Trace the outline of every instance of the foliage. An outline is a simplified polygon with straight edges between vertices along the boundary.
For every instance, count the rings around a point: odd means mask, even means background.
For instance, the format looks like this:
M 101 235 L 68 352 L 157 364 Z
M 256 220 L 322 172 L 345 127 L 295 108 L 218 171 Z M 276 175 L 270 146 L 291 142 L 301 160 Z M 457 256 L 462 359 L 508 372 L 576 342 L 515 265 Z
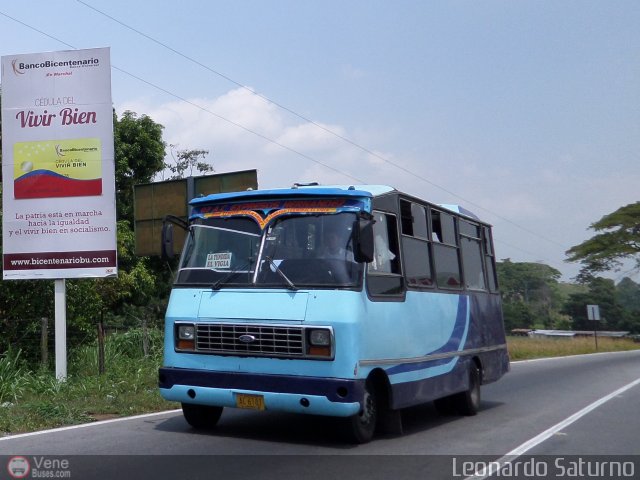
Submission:
M 640 312 L 640 286 L 628 277 L 624 277 L 616 286 L 616 294 L 619 305 L 627 310 Z
M 618 330 L 622 329 L 623 309 L 618 302 L 616 296 L 616 288 L 613 280 L 597 277 L 590 280 L 588 284 L 588 291 L 584 293 L 578 293 L 570 295 L 561 312 L 572 317 L 574 324 L 574 329 L 579 330 L 592 330 L 594 327 L 593 321 L 587 319 L 586 305 L 592 304 L 599 305 L 601 319 L 603 320 L 599 323 L 598 328 L 610 330 Z
M 640 349 L 640 343 L 635 342 L 630 339 L 623 339 L 600 337 L 598 339 L 598 351 L 595 347 L 595 340 L 591 337 L 547 338 L 513 337 L 507 337 L 507 343 L 509 354 L 511 360 L 521 360 L 562 356 L 588 354 L 599 352 L 614 351 L 624 351 Z
M 595 324 L 587 319 L 586 306 L 592 304 L 599 305 L 603 320 L 596 326 L 601 329 L 628 331 L 640 334 L 640 285 L 627 277 L 616 286 L 613 281 L 599 277 L 591 277 L 582 285 L 559 283 L 560 272 L 544 264 L 512 262 L 507 259 L 497 263 L 497 269 L 502 296 L 505 327 L 508 332 L 514 329 L 529 329 L 592 330 Z
M 1 118 L 1 114 L 0 116 L 0 146 L 2 145 L 2 137 Z M 1 106 L 2 104 L 2 94 L 1 85 L 0 87 L 0 113 L 2 108 Z M 0 147 L 0 165 L 2 164 L 2 150 Z M 0 173 L 0 182 L 2 179 L 2 177 Z M 0 170 L 1 172 L 1 168 Z
M 597 234 L 584 242 L 569 249 L 566 253 L 570 262 L 580 262 L 582 266 L 578 279 L 584 282 L 596 274 L 611 270 L 618 270 L 625 260 L 634 260 L 636 268 L 640 268 L 640 201 L 622 207 L 612 213 L 606 215 L 590 226 Z
M 163 343 L 163 335 L 161 330 L 157 328 L 148 329 L 145 334 L 141 328 L 134 328 L 121 333 L 119 332 L 107 336 L 105 343 L 105 364 L 108 370 L 119 370 L 122 366 L 122 362 L 138 359 L 144 356 L 143 338 L 146 334 L 149 347 L 148 356 L 159 361 L 162 355 Z M 70 364 L 72 368 L 71 373 L 75 376 L 91 376 L 98 372 L 98 350 L 97 345 L 95 341 L 74 349 Z
M 506 331 L 511 331 L 512 329 L 529 328 L 533 328 L 536 318 L 531 308 L 524 301 L 503 301 L 503 308 L 504 324 Z
M 190 150 L 188 149 L 178 150 L 176 145 L 170 145 L 171 153 L 174 163 L 172 164 L 167 164 L 166 166 L 173 174 L 171 179 L 177 179 L 184 178 L 186 173 L 188 172 L 188 176 L 193 176 L 194 172 L 202 174 L 215 171 L 213 166 L 206 162 L 204 160 L 209 153 L 207 150 Z
M 132 227 L 133 223 L 133 185 L 151 182 L 154 176 L 165 168 L 165 143 L 162 139 L 163 126 L 154 122 L 151 118 L 145 115 L 138 116 L 135 112 L 125 111 L 119 121 L 114 111 L 114 135 L 116 188 L 117 196 L 117 218 L 127 221 Z
M 526 302 L 540 298 L 550 301 L 550 294 L 557 284 L 561 274 L 559 271 L 547 265 L 540 263 L 513 263 L 509 258 L 497 263 L 498 272 L 500 276 L 500 285 L 504 295 L 516 299 L 522 299 Z
M 10 349 L 0 356 L 0 403 L 15 401 L 22 393 L 22 379 L 28 374 L 21 359 L 21 351 Z
M 509 330 L 516 328 L 531 328 L 537 326 L 550 328 L 554 326 L 554 311 L 560 306 L 561 298 L 558 281 L 561 275 L 559 271 L 547 265 L 538 263 L 516 263 L 506 259 L 496 264 L 503 301 L 505 322 L 505 327 Z
M 70 371 L 67 380 L 63 382 L 56 380 L 52 372 L 45 370 L 34 372 L 25 367 L 18 352 L 0 356 L 0 432 L 15 433 L 80 423 L 106 418 L 167 409 L 172 406 L 160 397 L 157 387 L 157 370 L 161 363 L 162 331 L 158 329 L 149 329 L 150 355 L 144 357 L 141 344 L 142 331 L 138 329 L 123 333 L 114 334 L 107 337 L 105 347 L 107 369 L 104 375 L 97 374 L 97 344 L 93 342 L 73 348 L 70 353 Z
M 39 357 L 40 347 L 38 339 L 41 327 L 41 317 L 53 318 L 53 282 L 37 280 L 27 281 L 6 281 L 0 282 L 0 332 L 0 353 L 8 350 L 15 346 L 22 349 L 22 359 L 36 362 Z

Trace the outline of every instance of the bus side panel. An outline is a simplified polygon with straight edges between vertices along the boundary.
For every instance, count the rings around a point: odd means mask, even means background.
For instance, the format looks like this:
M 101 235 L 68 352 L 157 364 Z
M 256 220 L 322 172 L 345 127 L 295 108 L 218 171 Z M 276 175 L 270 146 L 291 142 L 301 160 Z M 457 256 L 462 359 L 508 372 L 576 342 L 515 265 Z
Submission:
M 417 381 L 392 384 L 391 401 L 389 406 L 393 409 L 399 409 L 424 403 L 466 390 L 468 387 L 468 381 L 469 377 L 468 372 L 470 358 L 463 358 L 456 362 L 452 370 L 446 374 L 436 376 Z
M 442 348 L 449 343 L 462 340 L 466 323 L 466 298 L 461 312 L 461 296 L 457 295 L 409 291 L 404 301 L 390 302 L 369 301 L 365 306 L 365 315 L 362 322 L 361 360 L 398 359 L 398 364 L 403 359 L 421 357 Z M 461 314 L 463 318 L 458 318 Z
M 492 383 L 502 377 L 509 369 L 509 361 L 505 336 L 500 295 L 496 294 L 489 295 L 480 293 L 476 293 L 471 296 L 471 318 L 470 333 L 465 349 L 481 349 L 485 348 L 493 350 L 476 355 L 481 360 L 482 372 L 482 384 Z
M 481 360 L 485 376 L 484 383 L 496 380 L 508 370 L 508 365 L 499 296 L 480 293 L 459 294 L 428 292 L 408 292 L 405 302 L 374 302 L 370 303 L 371 313 L 365 321 L 365 327 L 366 365 L 375 368 L 375 358 L 379 359 L 389 379 L 392 390 L 391 408 L 399 408 L 421 403 L 468 389 L 469 364 L 474 356 Z

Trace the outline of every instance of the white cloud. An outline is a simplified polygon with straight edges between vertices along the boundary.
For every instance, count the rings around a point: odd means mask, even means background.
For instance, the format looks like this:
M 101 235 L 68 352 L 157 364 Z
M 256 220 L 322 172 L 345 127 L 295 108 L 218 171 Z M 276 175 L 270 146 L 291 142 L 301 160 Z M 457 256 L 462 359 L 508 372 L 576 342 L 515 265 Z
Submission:
M 335 135 L 331 132 L 341 136 L 345 136 L 345 132 L 342 127 L 335 125 L 329 125 L 309 123 L 294 125 L 284 128 L 276 140 L 280 144 L 285 145 L 296 150 L 303 150 L 310 153 L 327 153 L 343 147 L 343 142 Z M 270 144 L 266 149 L 270 152 L 278 153 L 276 152 L 282 148 L 274 144 Z
M 165 127 L 163 138 L 169 144 L 177 145 L 181 148 L 194 148 L 210 150 L 210 158 L 217 172 L 255 168 L 259 169 L 259 184 L 265 187 L 276 187 L 287 186 L 297 181 L 317 181 L 321 183 L 356 183 L 350 176 L 361 178 L 360 173 L 370 171 L 373 163 L 380 163 L 379 159 L 340 139 L 337 135 L 349 137 L 347 130 L 339 125 L 285 122 L 278 107 L 240 87 L 214 99 L 195 98 L 185 102 L 176 101 L 158 105 L 147 104 L 143 101 L 124 103 L 116 110 L 120 113 L 127 110 L 147 115 Z
M 578 169 L 577 156 L 570 153 L 558 154 L 555 159 L 537 159 L 535 163 L 524 161 L 494 161 L 469 148 L 457 149 L 450 145 L 448 151 L 417 151 L 399 146 L 397 151 L 372 150 L 371 144 L 391 144 L 389 132 L 350 131 L 343 125 L 305 122 L 283 114 L 281 109 L 241 87 L 214 99 L 198 98 L 155 105 L 142 101 L 119 105 L 118 114 L 127 109 L 148 116 L 165 127 L 163 139 L 182 148 L 210 150 L 209 158 L 218 173 L 257 168 L 260 188 L 288 187 L 296 182 L 316 181 L 322 184 L 346 184 L 359 183 L 386 184 L 435 203 L 459 203 L 494 225 L 499 258 L 511 257 L 515 261 L 544 261 L 564 272 L 567 277 L 577 274 L 577 266 L 564 264 L 564 251 L 592 235 L 587 229 L 588 225 L 621 206 L 636 200 L 640 175 L 607 170 L 590 170 L 582 160 Z M 344 141 L 326 130 L 347 138 L 358 138 L 370 152 Z

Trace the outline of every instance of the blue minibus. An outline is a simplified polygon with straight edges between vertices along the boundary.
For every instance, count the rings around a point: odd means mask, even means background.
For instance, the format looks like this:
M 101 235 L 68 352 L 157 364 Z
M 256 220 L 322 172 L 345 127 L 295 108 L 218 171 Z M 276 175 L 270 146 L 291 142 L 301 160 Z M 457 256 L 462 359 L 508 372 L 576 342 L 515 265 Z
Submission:
M 376 431 L 402 432 L 400 409 L 434 400 L 438 409 L 474 416 L 480 408 L 480 386 L 500 379 L 509 369 L 491 226 L 459 206 L 433 204 L 383 185 L 326 186 L 297 184 L 290 188 L 214 194 L 192 200 L 188 224 L 167 217 L 163 231 L 163 251 L 166 258 L 173 254 L 173 225 L 182 223 L 187 232 L 165 318 L 164 362 L 159 371 L 159 390 L 165 399 L 181 403 L 185 420 L 195 428 L 214 428 L 225 407 L 303 413 L 337 417 L 351 442 L 368 443 Z

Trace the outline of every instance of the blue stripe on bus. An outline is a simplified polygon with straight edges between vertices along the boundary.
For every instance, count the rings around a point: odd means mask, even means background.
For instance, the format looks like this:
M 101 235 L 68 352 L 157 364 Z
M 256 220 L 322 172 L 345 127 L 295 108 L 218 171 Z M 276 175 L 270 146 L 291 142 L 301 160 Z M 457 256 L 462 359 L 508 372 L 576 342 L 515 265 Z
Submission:
M 459 298 L 455 324 L 451 336 L 445 345 L 424 355 L 429 355 L 463 350 L 463 344 L 465 339 L 469 321 L 468 308 L 468 297 L 460 294 Z M 415 371 L 444 365 L 457 359 L 446 358 L 437 360 L 425 360 L 424 362 L 401 364 L 390 368 L 385 371 L 390 375 Z

